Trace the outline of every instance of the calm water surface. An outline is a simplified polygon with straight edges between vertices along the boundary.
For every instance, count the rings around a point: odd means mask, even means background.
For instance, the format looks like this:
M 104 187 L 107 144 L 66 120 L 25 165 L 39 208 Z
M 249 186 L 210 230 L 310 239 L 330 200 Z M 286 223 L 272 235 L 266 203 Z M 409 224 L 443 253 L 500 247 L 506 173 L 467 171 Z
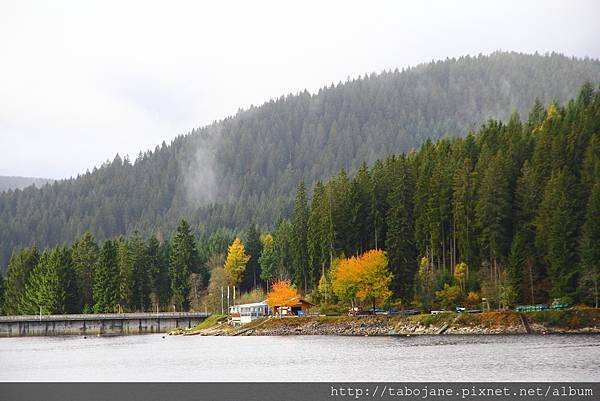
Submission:
M 600 335 L 501 336 L 447 336 L 369 337 L 293 336 L 281 337 L 172 337 L 159 335 L 109 337 L 44 337 L 0 339 L 0 380 L 5 381 L 467 381 L 600 381 Z

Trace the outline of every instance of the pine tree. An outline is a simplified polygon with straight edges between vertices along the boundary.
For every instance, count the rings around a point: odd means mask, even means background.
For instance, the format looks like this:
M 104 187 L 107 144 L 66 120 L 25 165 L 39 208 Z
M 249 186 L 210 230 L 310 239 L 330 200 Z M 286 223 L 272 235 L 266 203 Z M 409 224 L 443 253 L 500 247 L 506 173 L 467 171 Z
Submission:
M 574 205 L 572 198 L 573 190 L 573 178 L 564 168 L 559 171 L 555 171 L 546 185 L 543 198 L 539 208 L 536 220 L 536 227 L 537 231 L 536 244 L 541 251 L 548 268 L 548 273 L 552 286 L 551 297 L 556 298 L 562 298 L 567 302 L 574 302 L 576 294 L 576 283 L 578 276 L 576 266 L 578 265 L 576 249 L 576 223 Z
M 275 251 L 277 263 L 277 271 L 276 278 L 280 280 L 289 280 L 293 276 L 293 272 L 291 268 L 293 264 L 292 249 L 292 227 L 290 221 L 286 219 L 283 219 L 279 221 L 273 234 Z
M 260 279 L 270 284 L 277 276 L 277 256 L 273 236 L 268 233 L 261 238 L 262 248 L 261 254 L 259 258 L 259 263 L 261 267 L 261 274 Z
M 63 287 L 61 285 L 59 274 L 59 256 L 57 250 L 46 250 L 41 256 L 37 264 L 29 276 L 25 288 L 20 308 L 20 313 L 25 314 L 59 314 L 64 312 L 64 304 L 65 296 Z
M 145 243 L 138 231 L 134 231 L 134 232 L 128 241 L 128 247 L 131 255 L 132 265 L 132 303 L 135 310 L 143 311 L 147 310 L 150 302 L 150 275 L 147 266 Z
M 168 249 L 165 253 L 168 243 L 161 246 L 156 236 L 152 236 L 147 240 L 146 251 L 146 255 L 145 259 L 147 264 L 147 268 L 150 278 L 151 295 L 150 296 L 154 307 L 167 305 L 170 296 L 169 265 Z
M 36 246 L 29 248 L 25 248 L 14 253 L 9 263 L 8 267 L 5 287 L 4 304 L 4 312 L 8 315 L 16 315 L 21 313 L 21 307 L 23 295 L 25 291 L 25 286 L 31 273 L 39 261 L 40 256 Z
M 130 310 L 134 304 L 133 299 L 133 259 L 126 238 L 120 237 L 114 240 L 117 254 L 117 263 L 119 272 L 118 285 L 119 283 L 118 292 L 118 302 L 119 312 L 126 310 Z
M 309 269 L 309 274 L 313 279 L 324 271 L 326 265 L 330 258 L 330 252 L 333 252 L 333 229 L 330 218 L 329 195 L 322 183 L 320 181 L 315 184 L 308 221 L 307 234 L 308 261 Z M 332 236 L 328 238 L 330 231 Z M 314 281 L 311 285 L 315 285 Z
M 259 262 L 261 251 L 261 247 L 260 236 L 255 225 L 251 224 L 245 231 L 244 236 L 244 247 L 250 258 L 246 267 L 240 288 L 243 291 L 248 291 L 261 285 L 261 266 Z
M 64 312 L 69 314 L 81 312 L 81 303 L 78 285 L 77 282 L 77 273 L 74 267 L 72 257 L 72 252 L 70 248 L 66 246 L 56 248 L 56 262 L 58 266 L 58 273 L 60 280 L 60 284 L 64 293 Z
M 189 305 L 189 275 L 197 268 L 198 262 L 198 255 L 194 239 L 189 224 L 183 219 L 177 228 L 176 234 L 172 242 L 172 250 L 170 258 L 170 266 L 169 273 L 171 281 L 172 303 L 181 310 L 187 310 Z
M 94 313 L 113 313 L 118 311 L 119 299 L 119 268 L 117 258 L 117 249 L 114 242 L 110 240 L 105 240 L 100 251 L 95 271 L 94 292 Z
M 86 232 L 72 247 L 72 255 L 74 268 L 77 274 L 78 292 L 81 298 L 81 305 L 84 311 L 89 311 L 93 305 L 94 268 L 98 257 L 98 247 L 93 236 L 90 232 Z
M 308 289 L 309 278 L 308 275 L 308 257 L 307 240 L 308 218 L 308 210 L 305 186 L 303 181 L 298 185 L 292 220 L 292 234 L 291 249 L 293 269 L 293 284 L 298 288 L 302 287 L 306 292 Z
M 388 196 L 389 209 L 386 218 L 387 233 L 386 238 L 386 249 L 389 260 L 389 267 L 394 277 L 391 286 L 392 290 L 401 300 L 407 304 L 412 300 L 415 274 L 417 270 L 417 255 L 414 241 L 413 196 L 414 180 L 404 157 L 400 157 L 396 162 L 397 166 L 393 175 L 392 184 L 392 189 Z
M 598 162 L 595 171 L 593 183 L 587 204 L 586 215 L 583 231 L 583 237 L 581 247 L 582 265 L 581 298 L 592 304 L 597 308 L 599 304 L 600 257 L 600 162 Z

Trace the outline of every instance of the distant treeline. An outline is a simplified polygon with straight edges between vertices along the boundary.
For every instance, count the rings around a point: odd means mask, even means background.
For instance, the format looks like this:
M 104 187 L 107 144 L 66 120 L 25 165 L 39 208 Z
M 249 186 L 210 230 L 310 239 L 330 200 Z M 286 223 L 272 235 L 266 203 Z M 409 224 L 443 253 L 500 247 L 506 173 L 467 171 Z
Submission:
M 395 301 L 426 308 L 485 296 L 494 306 L 513 306 L 518 303 L 534 304 L 559 299 L 563 302 L 597 304 L 600 263 L 600 91 L 586 83 L 576 98 L 565 105 L 535 103 L 525 123 L 514 113 L 506 123 L 489 120 L 476 133 L 461 138 L 427 141 L 419 150 L 377 161 L 369 168 L 364 163 L 352 177 L 343 171 L 327 182 L 315 182 L 310 201 L 304 183 L 298 185 L 291 219 L 281 219 L 264 242 L 253 223 L 244 232 L 241 239 L 250 258 L 240 285 L 244 292 L 276 279 L 290 279 L 301 290 L 319 300 L 319 281 L 326 282 L 331 267 L 340 257 L 356 255 L 370 249 L 385 249 L 393 277 L 391 285 Z M 196 240 L 188 223 L 182 220 L 173 239 L 144 238 L 138 233 L 97 243 L 89 233 L 71 245 L 39 251 L 33 246 L 13 253 L 4 285 L 3 313 L 64 312 L 130 310 L 147 310 L 153 307 L 186 309 L 211 288 L 219 288 L 211 282 L 222 276 L 223 258 L 236 233 L 224 229 Z
M 449 136 L 464 136 L 489 117 L 506 121 L 513 110 L 525 115 L 536 97 L 546 104 L 553 100 L 565 102 L 574 97 L 584 82 L 600 83 L 600 62 L 596 60 L 569 58 L 559 54 L 535 55 L 499 52 L 490 55 L 443 60 L 405 69 L 372 74 L 325 87 L 313 94 L 306 91 L 272 100 L 205 127 L 197 129 L 133 158 L 119 157 L 74 179 L 58 181 L 43 187 L 12 191 L 0 194 L 0 266 L 5 267 L 14 250 L 35 244 L 43 248 L 73 242 L 89 230 L 99 241 L 129 234 L 136 230 L 147 236 L 153 233 L 166 238 L 171 237 L 182 217 L 188 221 L 197 235 L 224 227 L 237 231 L 242 230 L 252 221 L 264 229 L 273 227 L 279 219 L 291 217 L 296 186 L 302 180 L 310 190 L 320 180 L 328 180 L 344 168 L 352 176 L 363 162 L 371 165 L 389 155 L 408 152 L 421 146 L 428 137 L 434 140 Z

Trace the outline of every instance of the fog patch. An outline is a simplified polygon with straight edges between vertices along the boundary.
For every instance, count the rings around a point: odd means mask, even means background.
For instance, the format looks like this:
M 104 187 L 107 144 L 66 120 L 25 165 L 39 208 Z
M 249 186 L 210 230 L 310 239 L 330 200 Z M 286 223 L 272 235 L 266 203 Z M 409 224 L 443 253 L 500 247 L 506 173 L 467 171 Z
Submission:
M 182 163 L 180 179 L 188 206 L 192 208 L 197 208 L 208 205 L 217 201 L 219 189 L 216 171 L 216 160 L 217 142 L 220 132 L 219 128 L 214 125 L 203 129 L 198 132 L 192 133 L 186 146 L 191 146 L 187 152 L 188 156 L 186 163 Z

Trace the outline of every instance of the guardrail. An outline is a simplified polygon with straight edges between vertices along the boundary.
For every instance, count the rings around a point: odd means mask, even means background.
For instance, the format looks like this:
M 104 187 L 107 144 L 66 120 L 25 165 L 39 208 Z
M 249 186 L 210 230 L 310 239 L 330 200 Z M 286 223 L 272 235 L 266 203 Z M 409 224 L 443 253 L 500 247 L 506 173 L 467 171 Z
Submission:
M 125 313 L 103 314 L 75 314 L 53 315 L 26 315 L 0 316 L 0 322 L 38 321 L 70 321 L 93 320 L 122 320 L 145 319 L 167 319 L 190 318 L 205 318 L 211 315 L 210 313 L 200 312 L 165 312 L 149 313 Z

